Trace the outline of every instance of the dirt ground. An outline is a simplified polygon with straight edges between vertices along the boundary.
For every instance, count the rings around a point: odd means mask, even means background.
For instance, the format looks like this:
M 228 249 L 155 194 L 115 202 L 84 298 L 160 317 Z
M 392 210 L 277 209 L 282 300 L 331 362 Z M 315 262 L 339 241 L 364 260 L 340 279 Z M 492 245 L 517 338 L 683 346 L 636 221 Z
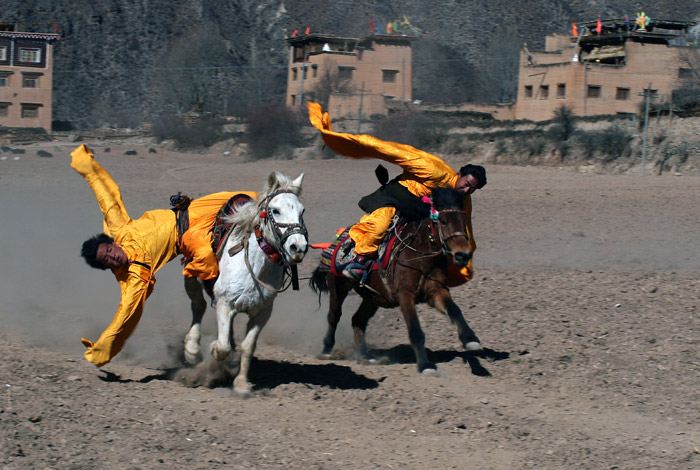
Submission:
M 214 365 L 185 370 L 179 357 L 190 316 L 177 261 L 164 268 L 137 331 L 114 361 L 99 370 L 83 359 L 80 337 L 95 339 L 111 320 L 120 297 L 112 274 L 89 269 L 78 255 L 82 241 L 101 230 L 101 215 L 88 185 L 69 168 L 69 153 L 77 144 L 51 142 L 24 147 L 25 153 L 0 153 L 0 234 L 3 268 L 0 272 L 0 465 L 3 469 L 174 468 L 201 469 L 301 468 L 308 469 L 365 468 L 596 469 L 695 469 L 700 467 L 700 339 L 698 225 L 700 218 L 700 176 L 599 175 L 570 169 L 487 166 L 489 185 L 474 195 L 475 279 L 452 293 L 490 354 L 474 358 L 461 351 L 453 326 L 444 317 L 423 305 L 419 311 L 432 359 L 438 363 L 440 377 L 424 377 L 416 371 L 403 320 L 397 310 L 381 310 L 368 327 L 368 345 L 387 359 L 382 365 L 359 365 L 352 355 L 350 317 L 358 296 L 350 298 L 338 337 L 339 354 L 332 362 L 317 359 L 325 326 L 326 297 L 320 306 L 304 280 L 300 291 L 280 294 L 271 320 L 261 336 L 250 378 L 257 388 L 250 399 L 235 398 Z M 329 241 L 336 228 L 352 223 L 361 215 L 355 201 L 375 188 L 372 161 L 328 159 L 245 162 L 231 155 L 174 153 L 141 146 L 99 142 L 92 144 L 97 158 L 120 184 L 128 211 L 136 218 L 145 210 L 166 207 L 169 196 L 179 190 L 197 196 L 221 190 L 260 190 L 271 169 L 295 176 L 305 171 L 303 199 L 312 243 Z M 212 308 L 205 317 L 203 343 L 206 349 L 216 330 Z M 299 271 L 304 278 L 315 268 L 320 252 L 309 252 Z M 238 318 L 235 324 L 239 339 L 246 318 Z

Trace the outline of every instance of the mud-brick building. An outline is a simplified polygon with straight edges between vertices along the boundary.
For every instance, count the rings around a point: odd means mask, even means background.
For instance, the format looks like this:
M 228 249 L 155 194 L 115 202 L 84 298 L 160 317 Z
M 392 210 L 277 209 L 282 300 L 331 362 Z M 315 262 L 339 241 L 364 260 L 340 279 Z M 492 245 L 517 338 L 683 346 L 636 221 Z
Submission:
M 622 18 L 576 24 L 578 36 L 557 34 L 546 37 L 545 50 L 540 52 L 530 51 L 525 46 L 521 52 L 517 98 L 514 108 L 514 119 L 546 120 L 552 118 L 554 111 L 565 104 L 578 116 L 624 113 L 637 113 L 648 89 L 655 103 L 670 103 L 674 89 L 682 86 L 692 75 L 682 56 L 692 47 L 687 32 L 694 22 L 650 20 L 644 29 L 636 25 L 634 20 Z
M 330 80 L 343 84 L 347 92 L 330 94 L 328 109 L 332 116 L 365 119 L 374 114 L 386 114 L 385 99 L 412 101 L 412 42 L 419 39 L 415 36 L 391 34 L 384 35 L 376 34 L 361 38 L 341 37 L 322 34 L 305 34 L 285 39 L 290 46 L 286 103 L 290 107 L 303 107 L 305 102 L 314 99 L 316 90 Z
M 50 133 L 52 118 L 52 88 L 53 46 L 59 38 L 58 34 L 48 33 L 18 32 L 10 25 L 4 25 L 0 33 L 0 126 L 11 127 L 41 127 Z

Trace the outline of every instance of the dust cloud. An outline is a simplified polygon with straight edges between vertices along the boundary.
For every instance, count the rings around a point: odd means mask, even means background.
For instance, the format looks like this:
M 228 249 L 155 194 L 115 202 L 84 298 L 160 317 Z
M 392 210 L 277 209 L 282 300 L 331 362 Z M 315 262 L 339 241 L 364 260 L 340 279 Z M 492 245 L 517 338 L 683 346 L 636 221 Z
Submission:
M 4 333 L 19 336 L 31 345 L 44 347 L 82 356 L 84 348 L 79 340 L 83 337 L 94 341 L 109 324 L 119 304 L 120 297 L 119 288 L 111 272 L 90 268 L 79 255 L 83 240 L 101 231 L 101 214 L 93 197 L 82 181 L 76 180 L 76 192 L 51 182 L 38 187 L 5 184 L 0 178 L 0 207 L 3 268 L 0 272 L 0 317 Z M 157 368 L 182 367 L 182 340 L 190 325 L 191 315 L 178 260 L 174 260 L 157 273 L 156 289 L 147 302 L 139 326 L 114 361 Z M 282 346 L 310 354 L 319 354 L 326 323 L 327 298 L 319 309 L 317 296 L 310 291 L 307 279 L 300 279 L 300 291 L 288 290 L 277 296 L 271 320 L 261 334 L 256 355 L 263 358 L 266 345 Z M 216 335 L 216 315 L 213 307 L 208 307 L 202 325 L 202 348 L 205 358 L 209 357 L 209 345 Z M 339 344 L 352 342 L 348 314 L 340 326 L 337 337 Z M 247 315 L 241 313 L 234 321 L 235 338 L 238 344 L 245 333 Z M 311 272 L 321 254 L 311 251 L 300 267 L 300 271 Z

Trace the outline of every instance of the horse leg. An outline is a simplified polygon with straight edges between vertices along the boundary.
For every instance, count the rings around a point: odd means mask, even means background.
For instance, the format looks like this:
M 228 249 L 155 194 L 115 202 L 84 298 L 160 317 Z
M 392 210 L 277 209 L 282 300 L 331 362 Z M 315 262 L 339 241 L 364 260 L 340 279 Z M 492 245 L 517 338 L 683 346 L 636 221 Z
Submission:
M 342 305 L 351 289 L 351 284 L 344 279 L 328 273 L 327 283 L 329 290 L 329 311 L 327 316 L 328 326 L 327 332 L 323 340 L 324 347 L 320 358 L 328 358 L 330 355 L 335 344 L 335 335 L 338 324 L 342 315 Z
M 246 395 L 250 394 L 252 387 L 248 380 L 248 375 L 250 364 L 256 348 L 257 341 L 259 334 L 271 316 L 272 308 L 270 304 L 257 314 L 250 318 L 247 325 L 247 332 L 245 337 L 241 344 L 241 353 L 239 373 L 234 380 L 233 387 L 233 391 L 240 395 Z
M 451 322 L 456 325 L 458 336 L 464 348 L 468 351 L 482 351 L 482 346 L 480 340 L 468 324 L 463 315 L 460 308 L 456 304 L 451 297 L 450 292 L 442 289 L 439 293 L 432 296 L 429 301 L 430 305 L 448 316 Z
M 184 279 L 185 290 L 191 302 L 192 320 L 191 326 L 184 339 L 184 354 L 186 362 L 191 365 L 197 365 L 202 359 L 200 344 L 201 336 L 201 322 L 207 306 L 206 302 L 203 295 L 203 288 L 201 283 L 197 278 L 185 276 Z
M 218 361 L 222 361 L 231 353 L 232 349 L 233 326 L 232 324 L 235 313 L 231 307 L 227 299 L 223 298 L 217 300 L 216 308 L 218 332 L 217 339 L 212 342 L 210 346 L 210 352 Z
M 363 299 L 363 300 L 357 311 L 352 318 L 352 324 L 354 335 L 354 341 L 359 360 L 374 362 L 375 360 L 368 352 L 365 340 L 365 333 L 367 325 L 371 317 L 375 314 L 379 307 L 375 303 L 368 299 Z
M 428 360 L 425 348 L 425 336 L 421 328 L 415 305 L 415 298 L 413 293 L 409 291 L 401 291 L 398 296 L 399 304 L 402 314 L 408 330 L 409 339 L 414 350 L 416 356 L 418 371 L 422 373 L 431 374 L 435 374 L 437 370 L 436 365 Z

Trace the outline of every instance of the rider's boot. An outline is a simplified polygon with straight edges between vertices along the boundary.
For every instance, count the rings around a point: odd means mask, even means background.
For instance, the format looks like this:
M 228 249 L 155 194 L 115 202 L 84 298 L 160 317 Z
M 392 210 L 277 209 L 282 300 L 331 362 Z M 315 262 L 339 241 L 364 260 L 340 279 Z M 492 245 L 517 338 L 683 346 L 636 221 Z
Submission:
M 376 261 L 377 255 L 360 255 L 358 254 L 344 269 L 342 273 L 345 277 L 355 282 L 364 283 L 368 278 L 372 264 Z

